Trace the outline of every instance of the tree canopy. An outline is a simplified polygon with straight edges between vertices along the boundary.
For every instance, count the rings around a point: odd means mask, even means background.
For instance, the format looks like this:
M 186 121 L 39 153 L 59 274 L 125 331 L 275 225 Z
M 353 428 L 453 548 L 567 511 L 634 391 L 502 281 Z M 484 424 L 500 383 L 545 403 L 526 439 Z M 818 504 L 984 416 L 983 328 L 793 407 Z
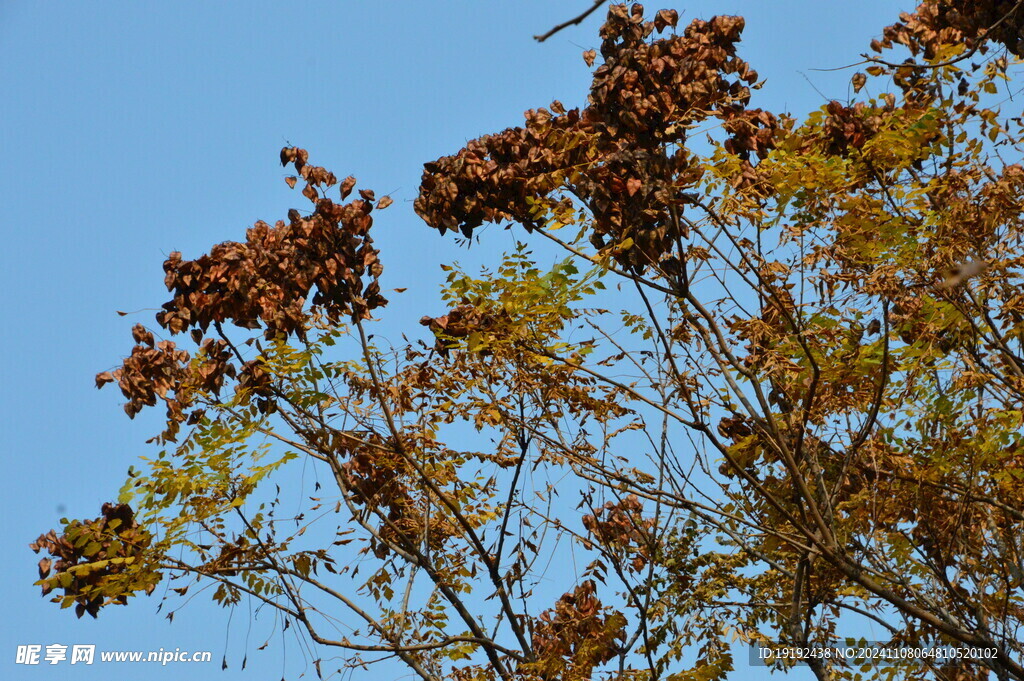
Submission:
M 675 9 L 648 13 L 639 5 L 609 5 L 597 49 L 583 53 L 593 77 L 587 102 L 527 110 L 523 125 L 474 139 L 452 154 L 426 163 L 414 211 L 431 229 L 486 244 L 485 224 L 516 229 L 519 245 L 479 273 L 444 264 L 443 310 L 428 311 L 403 345 L 385 344 L 373 331 L 387 305 L 383 259 L 370 234 L 390 200 L 311 163 L 306 149 L 286 147 L 279 158 L 309 204 L 191 261 L 175 251 L 163 264 L 169 299 L 156 316 L 157 333 L 138 323 L 130 356 L 95 381 L 120 387 L 129 417 L 160 403 L 167 425 L 152 441 L 160 447 L 95 519 L 73 520 L 37 539 L 41 591 L 82 617 L 171 581 L 179 595 L 208 584 L 217 603 L 258 602 L 322 646 L 343 650 L 346 667 L 390 654 L 426 680 L 719 680 L 738 667 L 733 642 L 819 647 L 845 640 L 848 622 L 870 622 L 896 646 L 989 650 L 977 659 L 882 660 L 866 667 L 817 658 L 808 664 L 818 678 L 1024 679 L 1024 298 L 1024 177 L 1020 77 L 1024 45 L 1024 1 L 927 1 L 886 28 L 851 70 L 851 95 L 800 118 L 751 106 L 763 82 L 739 51 L 744 19 L 725 15 L 681 25 Z M 319 472 L 312 496 L 275 484 L 298 459 Z

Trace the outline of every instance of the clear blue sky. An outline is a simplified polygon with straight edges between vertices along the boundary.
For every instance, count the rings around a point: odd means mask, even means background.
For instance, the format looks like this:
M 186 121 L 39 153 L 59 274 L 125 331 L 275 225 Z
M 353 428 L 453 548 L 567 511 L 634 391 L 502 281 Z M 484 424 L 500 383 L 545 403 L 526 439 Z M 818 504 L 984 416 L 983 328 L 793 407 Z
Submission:
M 142 442 L 157 429 L 156 413 L 130 421 L 122 413 L 117 389 L 94 390 L 93 375 L 116 365 L 131 346 L 129 328 L 137 321 L 152 324 L 151 311 L 121 319 L 114 311 L 158 307 L 166 298 L 160 263 L 172 249 L 194 258 L 218 241 L 240 238 L 256 219 L 274 221 L 305 200 L 288 190 L 276 154 L 286 142 L 309 149 L 312 161 L 397 200 L 374 224 L 388 288 L 409 287 L 386 311 L 387 329 L 417 332 L 421 314 L 438 314 L 439 263 L 492 257 L 511 244 L 511 236 L 491 229 L 480 250 L 469 255 L 421 224 L 411 208 L 423 162 L 454 151 L 475 136 L 521 123 L 521 112 L 559 99 L 571 106 L 582 103 L 589 80 L 580 52 L 596 46 L 600 14 L 540 45 L 531 38 L 588 6 L 591 1 L 445 2 L 68 2 L 0 0 L 0 245 L 0 443 L 4 456 L 0 632 L 0 678 L 277 679 L 316 675 L 293 638 L 257 653 L 269 630 L 267 621 L 250 627 L 247 610 L 228 614 L 199 597 L 167 623 L 152 597 L 80 621 L 39 597 L 29 542 L 64 516 L 94 517 L 102 502 L 114 499 L 128 466 L 150 451 Z M 813 72 L 850 63 L 909 2 L 882 1 L 847 3 L 718 0 L 670 5 L 681 11 L 681 23 L 718 14 L 742 14 L 748 18 L 740 53 L 768 80 L 753 106 L 804 113 L 830 98 L 845 99 L 850 72 Z M 94 643 L 100 650 L 211 649 L 215 662 L 207 665 L 16 666 L 17 644 Z M 750 673 L 741 663 L 736 679 Z

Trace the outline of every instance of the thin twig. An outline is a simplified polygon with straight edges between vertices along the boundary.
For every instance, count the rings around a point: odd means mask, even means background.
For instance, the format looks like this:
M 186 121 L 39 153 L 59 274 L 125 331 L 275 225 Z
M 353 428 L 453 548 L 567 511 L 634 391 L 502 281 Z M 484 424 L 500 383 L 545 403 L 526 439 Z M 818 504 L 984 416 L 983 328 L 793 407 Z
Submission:
M 557 25 L 545 33 L 540 35 L 535 35 L 534 38 L 539 42 L 543 42 L 552 36 L 564 29 L 574 25 L 578 25 L 599 8 L 606 0 L 595 0 L 592 6 L 574 18 Z

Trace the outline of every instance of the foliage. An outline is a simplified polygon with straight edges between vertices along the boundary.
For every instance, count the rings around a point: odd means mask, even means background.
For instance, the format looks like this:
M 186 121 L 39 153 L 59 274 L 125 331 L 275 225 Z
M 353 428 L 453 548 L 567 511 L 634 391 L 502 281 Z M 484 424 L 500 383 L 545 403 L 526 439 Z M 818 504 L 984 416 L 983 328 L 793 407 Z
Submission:
M 610 5 L 587 106 L 530 110 L 523 125 L 473 140 L 456 153 L 426 164 L 415 211 L 431 227 L 472 240 L 487 222 L 520 225 L 529 240 L 479 276 L 446 265 L 445 314 L 422 317 L 430 340 L 382 348 L 367 330 L 387 303 L 378 284 L 384 270 L 370 236 L 374 215 L 391 201 L 340 182 L 340 204 L 327 196 L 338 180 L 296 147 L 281 151 L 312 207 L 189 261 L 174 252 L 164 266 L 171 295 L 156 320 L 170 334 L 190 333 L 194 354 L 136 325 L 132 355 L 96 383 L 118 383 L 130 417 L 161 400 L 168 414 L 159 455 L 128 479 L 119 505 L 90 523 L 71 521 L 32 545 L 61 559 L 39 563 L 43 592 L 65 588 L 61 603 L 92 614 L 166 578 L 216 586 L 213 599 L 230 606 L 247 597 L 275 609 L 317 643 L 347 650 L 349 667 L 378 654 L 395 655 L 422 679 L 721 679 L 736 667 L 731 641 L 828 646 L 850 621 L 869 621 L 887 631 L 894 646 L 991 646 L 997 656 L 967 664 L 885 662 L 862 669 L 820 659 L 809 663 L 817 678 L 1024 678 L 1024 410 L 1023 124 L 1013 78 L 1021 63 L 1024 2 L 984 2 L 926 2 L 885 30 L 851 81 L 853 100 L 830 103 L 802 118 L 749 107 L 759 76 L 737 53 L 744 19 L 720 16 L 676 30 L 678 13 L 663 9 L 648 21 L 641 6 Z M 302 458 L 331 481 L 296 514 L 285 514 L 275 477 L 294 458 Z M 563 253 L 551 269 L 540 266 L 539 248 Z M 348 613 L 346 636 L 326 635 L 340 613 Z
M 135 519 L 132 511 L 126 504 L 103 504 L 101 517 L 88 522 L 74 521 L 67 524 L 62 535 L 58 537 L 53 530 L 39 538 L 29 546 L 36 552 L 44 550 L 58 559 L 55 563 L 49 558 L 43 558 L 39 563 L 40 582 L 44 596 L 59 588 L 63 590 L 63 596 L 55 596 L 53 600 L 65 608 L 75 605 L 76 616 L 80 617 L 87 612 L 95 618 L 100 608 L 109 604 L 127 604 L 127 598 L 137 591 L 152 593 L 160 579 L 160 574 L 149 565 L 144 565 L 145 555 L 152 542 L 152 537 Z

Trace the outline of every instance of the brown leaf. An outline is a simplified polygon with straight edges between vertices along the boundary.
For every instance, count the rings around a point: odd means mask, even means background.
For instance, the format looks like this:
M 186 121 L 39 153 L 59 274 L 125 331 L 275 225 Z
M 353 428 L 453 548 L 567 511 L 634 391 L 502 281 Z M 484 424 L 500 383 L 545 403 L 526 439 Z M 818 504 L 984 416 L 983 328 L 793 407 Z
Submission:
M 852 85 L 855 92 L 859 92 L 864 86 L 866 82 L 866 76 L 863 72 L 858 72 L 854 74 L 851 80 Z
M 340 190 L 341 198 L 344 199 L 350 194 L 356 183 L 356 178 L 352 176 L 347 176 L 342 182 L 339 188 Z
M 678 12 L 675 10 L 668 10 L 662 9 L 657 12 L 654 22 L 656 28 L 659 32 L 664 30 L 668 26 L 676 27 L 678 20 Z
M 377 204 L 376 209 L 380 210 L 388 207 L 393 204 L 393 199 L 389 196 L 384 196 L 379 200 Z
M 138 344 L 144 344 L 153 347 L 155 341 L 152 333 L 147 330 L 142 324 L 137 324 L 133 327 L 132 332 L 133 340 Z
M 296 184 L 297 180 L 297 177 L 293 176 L 289 176 L 285 178 L 285 182 L 287 183 L 290 188 L 294 188 Z
M 593 49 L 584 51 L 583 56 L 584 60 L 588 67 L 592 67 L 595 61 L 596 55 L 596 51 Z

